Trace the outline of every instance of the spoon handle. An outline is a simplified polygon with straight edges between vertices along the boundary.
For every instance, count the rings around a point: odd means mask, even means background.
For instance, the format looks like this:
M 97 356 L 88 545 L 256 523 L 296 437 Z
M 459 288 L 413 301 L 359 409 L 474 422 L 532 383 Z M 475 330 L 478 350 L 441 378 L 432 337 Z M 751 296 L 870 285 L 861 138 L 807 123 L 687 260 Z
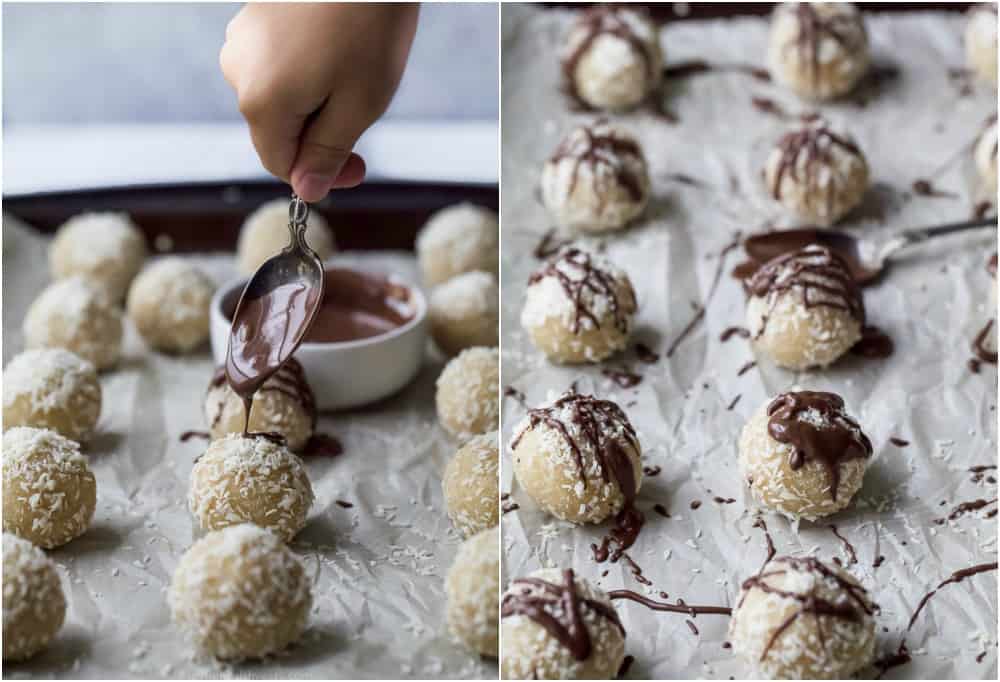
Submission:
M 882 247 L 879 257 L 883 261 L 902 248 L 923 242 L 933 238 L 978 228 L 997 226 L 997 216 L 993 216 L 926 228 L 920 228 L 903 231 Z

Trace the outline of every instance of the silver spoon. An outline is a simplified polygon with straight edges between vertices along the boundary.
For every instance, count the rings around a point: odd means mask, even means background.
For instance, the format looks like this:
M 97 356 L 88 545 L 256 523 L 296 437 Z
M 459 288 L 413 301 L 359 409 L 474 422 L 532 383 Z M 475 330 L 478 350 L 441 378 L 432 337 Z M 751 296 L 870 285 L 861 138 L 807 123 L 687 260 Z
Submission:
M 844 232 L 829 229 L 809 228 L 772 232 L 748 237 L 744 242 L 744 250 L 753 260 L 763 263 L 777 256 L 817 243 L 827 247 L 842 257 L 847 263 L 855 280 L 862 285 L 873 282 L 883 274 L 892 258 L 900 249 L 924 242 L 930 239 L 959 232 L 998 225 L 996 216 L 937 226 L 903 231 L 881 244 L 864 241 Z
M 305 233 L 309 205 L 293 194 L 289 210 L 290 243 L 281 252 L 264 262 L 250 279 L 243 291 L 233 315 L 226 361 L 226 375 L 230 386 L 243 399 L 248 419 L 253 393 L 284 364 L 301 343 L 322 303 L 325 280 L 322 260 L 306 243 Z

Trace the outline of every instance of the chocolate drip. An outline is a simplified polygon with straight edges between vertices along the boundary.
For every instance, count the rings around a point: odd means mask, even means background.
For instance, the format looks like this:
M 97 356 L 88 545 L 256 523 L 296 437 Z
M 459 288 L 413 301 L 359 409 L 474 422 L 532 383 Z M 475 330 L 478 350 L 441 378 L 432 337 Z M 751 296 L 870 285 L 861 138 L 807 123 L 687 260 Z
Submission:
M 694 330 L 700 321 L 704 319 L 707 307 L 714 295 L 720 281 L 727 255 L 740 246 L 740 235 L 736 234 L 734 241 L 724 247 L 719 253 L 717 266 L 707 295 L 704 302 L 696 307 L 695 315 L 670 345 L 666 352 L 667 358 L 671 357 L 680 345 Z
M 342 443 L 334 436 L 327 434 L 314 434 L 309 439 L 303 449 L 302 454 L 305 456 L 320 456 L 335 457 L 343 453 L 344 449 Z
M 855 549 L 851 543 L 843 536 L 839 533 L 836 525 L 830 524 L 829 527 L 834 535 L 842 542 L 848 554 L 848 564 L 856 564 L 858 561 Z
M 915 195 L 930 198 L 958 198 L 957 194 L 938 189 L 928 179 L 918 179 L 912 183 L 911 188 Z
M 859 20 L 851 14 L 835 13 L 826 18 L 820 17 L 811 3 L 801 2 L 795 4 L 794 9 L 798 22 L 798 30 L 795 40 L 787 43 L 783 49 L 793 49 L 799 52 L 799 59 L 809 65 L 810 77 L 814 86 L 818 83 L 820 64 L 820 47 L 824 38 L 830 38 L 846 51 L 854 51 L 859 47 L 850 38 L 851 32 L 856 28 L 855 23 Z
M 757 366 L 755 361 L 749 361 L 740 368 L 737 373 L 737 376 L 741 376 L 750 370 Z
M 788 570 L 780 567 L 748 578 L 742 585 L 743 593 L 737 608 L 743 604 L 750 590 L 756 588 L 766 593 L 797 601 L 800 605 L 799 609 L 787 617 L 772 633 L 759 659 L 763 661 L 777 640 L 801 615 L 806 614 L 814 617 L 825 645 L 820 616 L 824 616 L 856 623 L 861 623 L 864 614 L 872 615 L 875 607 L 867 601 L 867 591 L 859 585 L 850 582 L 842 576 L 830 569 L 813 557 L 798 558 L 790 557 L 780 557 L 775 561 L 797 571 L 807 571 L 835 581 L 849 598 L 849 603 L 834 603 L 818 596 L 812 591 L 804 594 L 783 590 L 766 583 L 765 578 L 788 574 Z
M 575 308 L 571 331 L 575 334 L 579 332 L 582 318 L 589 320 L 595 328 L 600 329 L 600 321 L 597 314 L 584 302 L 585 294 L 606 298 L 613 314 L 615 327 L 624 334 L 628 332 L 630 315 L 635 309 L 635 298 L 630 286 L 624 283 L 619 283 L 611 273 L 595 265 L 591 254 L 572 246 L 564 250 L 557 256 L 546 263 L 529 278 L 529 285 L 535 284 L 546 277 L 553 277 L 559 282 L 564 292 Z M 566 269 L 578 272 L 578 277 L 572 277 L 565 272 Z M 619 288 L 625 289 L 624 296 L 620 296 Z
M 282 393 L 300 404 L 310 418 L 313 430 L 315 429 L 318 413 L 314 395 L 306 379 L 304 371 L 300 363 L 294 358 L 290 358 L 256 391 L 256 395 L 271 392 Z M 209 386 L 209 390 L 223 385 L 227 382 L 226 367 L 222 365 L 216 369 Z M 216 426 L 222 413 L 221 406 L 217 411 L 212 427 Z M 248 426 L 249 411 L 246 411 L 245 418 Z
M 208 432 L 196 430 L 189 430 L 182 433 L 179 438 L 180 442 L 186 442 L 191 439 L 194 438 L 210 440 L 212 435 Z
M 646 521 L 644 515 L 629 503 L 615 516 L 615 524 L 602 539 L 600 544 L 591 544 L 591 549 L 596 563 L 602 563 L 610 559 L 611 563 L 615 563 L 625 555 L 625 551 L 633 545 Z M 641 571 L 633 571 L 637 576 L 641 576 Z
M 985 343 L 994 324 L 995 320 L 991 318 L 983 329 L 978 333 L 973 342 L 971 347 L 976 359 L 980 362 L 996 365 L 998 360 L 998 354 L 996 349 L 991 350 L 986 347 Z
M 660 474 L 662 470 L 658 464 L 653 466 L 649 466 L 643 467 L 643 472 L 645 476 L 655 476 Z
M 657 611 L 693 615 L 731 615 L 732 609 L 728 607 L 688 605 L 678 598 L 677 604 L 671 604 L 664 602 L 659 602 L 630 590 L 621 589 L 608 592 L 611 600 L 626 599 L 641 604 L 652 610 Z
M 988 261 L 986 267 L 988 273 L 995 279 L 997 278 L 998 258 L 997 252 L 995 252 Z
M 850 350 L 851 354 L 872 358 L 885 358 L 891 356 L 894 351 L 894 344 L 891 338 L 883 331 L 877 327 L 865 325 L 862 330 L 862 337 Z
M 741 394 L 737 394 L 732 400 L 726 407 L 727 411 L 732 411 L 741 398 Z
M 820 461 L 827 470 L 831 486 L 831 498 L 836 501 L 840 478 L 840 465 L 848 460 L 869 457 L 872 453 L 872 445 L 855 421 L 845 414 L 843 398 L 835 394 L 823 392 L 802 391 L 782 394 L 775 398 L 767 408 L 769 435 L 777 441 L 793 447 L 789 462 L 791 469 L 799 469 L 809 460 Z M 805 412 L 817 412 L 823 426 L 818 426 L 811 421 L 800 417 Z
M 976 511 L 998 502 L 997 497 L 989 500 L 985 499 L 980 499 L 964 502 L 959 504 L 950 512 L 946 518 L 941 518 L 934 521 L 937 525 L 942 525 L 949 520 L 956 520 L 967 512 Z
M 722 342 L 726 342 L 734 336 L 737 336 L 745 339 L 750 337 L 750 333 L 748 329 L 738 326 L 733 326 L 724 330 L 720 335 L 719 340 Z
M 628 672 L 635 660 L 632 655 L 625 656 L 619 669 L 616 676 L 616 679 L 623 679 Z
M 771 82 L 770 73 L 765 69 L 748 64 L 713 64 L 703 60 L 692 60 L 668 65 L 663 70 L 664 78 L 683 78 L 713 72 L 732 72 L 741 73 L 763 82 Z
M 660 356 L 645 344 L 641 343 L 636 343 L 634 349 L 637 359 L 646 364 L 653 364 L 658 362 Z
M 765 536 L 767 555 L 765 561 L 760 570 L 761 573 L 767 565 L 775 556 L 776 550 L 772 538 L 767 528 L 766 523 L 762 516 L 757 516 L 751 527 L 759 528 L 764 532 Z
M 736 502 L 735 498 L 724 498 L 720 496 L 713 497 L 713 501 L 718 504 L 731 504 Z
M 335 503 L 339 506 L 343 508 L 353 508 L 354 505 L 350 502 L 345 501 L 341 500 L 336 500 Z
M 566 648 L 577 661 L 588 659 L 593 649 L 590 635 L 582 616 L 582 610 L 587 609 L 612 623 L 625 635 L 625 631 L 614 609 L 598 601 L 582 597 L 578 592 L 572 569 L 563 570 L 563 584 L 556 584 L 537 578 L 523 578 L 514 580 L 510 591 L 504 596 L 501 606 L 501 619 L 522 614 L 543 628 Z
M 898 447 L 905 447 L 909 445 L 909 441 L 901 438 L 895 437 L 890 437 L 890 442 L 894 445 Z
M 576 84 L 575 72 L 580 60 L 598 38 L 603 35 L 610 35 L 625 41 L 642 58 L 647 78 L 652 77 L 652 59 L 645 43 L 632 29 L 629 23 L 620 16 L 623 9 L 609 6 L 595 6 L 582 14 L 574 26 L 574 30 L 585 29 L 586 33 L 571 52 L 563 58 L 562 63 L 566 91 L 574 101 L 583 106 L 589 108 L 581 99 Z
M 569 240 L 557 238 L 557 233 L 555 229 L 551 229 L 545 233 L 533 251 L 533 255 L 537 258 L 542 260 L 547 259 L 557 254 L 562 248 L 570 243 Z
M 642 153 L 637 143 L 632 139 L 621 137 L 609 130 L 600 133 L 596 129 L 606 123 L 602 120 L 597 122 L 591 127 L 581 127 L 563 141 L 549 160 L 550 163 L 557 163 L 567 158 L 574 163 L 567 193 L 572 194 L 576 184 L 581 164 L 591 163 L 595 168 L 600 165 L 607 166 L 614 174 L 618 183 L 624 187 L 634 201 L 640 201 L 645 191 L 643 178 L 621 159 L 627 154 L 641 159 Z M 585 141 L 585 148 L 579 149 L 576 132 L 581 132 Z
M 774 199 L 781 199 L 781 189 L 782 181 L 786 175 L 798 182 L 811 186 L 819 186 L 819 174 L 836 165 L 832 156 L 832 150 L 838 148 L 859 158 L 863 158 L 861 152 L 855 144 L 846 138 L 832 132 L 825 123 L 821 122 L 785 134 L 778 143 L 780 157 L 770 190 Z M 832 191 L 829 195 L 829 201 L 834 200 Z M 804 177 L 799 176 L 800 169 L 804 171 Z M 804 163 L 800 163 L 800 159 L 804 154 Z
M 847 311 L 851 316 L 863 325 L 865 321 L 865 312 L 860 289 L 850 273 L 847 263 L 838 255 L 828 248 L 817 245 L 811 245 L 802 249 L 776 257 L 761 267 L 745 284 L 751 295 L 763 298 L 773 294 L 779 294 L 797 288 L 801 289 L 803 305 L 807 308 L 824 307 Z M 760 338 L 766 329 L 767 321 L 777 301 L 776 295 L 755 338 Z
M 507 386 L 504 390 L 504 397 L 511 397 L 523 407 L 526 407 L 526 398 L 523 392 L 522 392 L 513 386 Z

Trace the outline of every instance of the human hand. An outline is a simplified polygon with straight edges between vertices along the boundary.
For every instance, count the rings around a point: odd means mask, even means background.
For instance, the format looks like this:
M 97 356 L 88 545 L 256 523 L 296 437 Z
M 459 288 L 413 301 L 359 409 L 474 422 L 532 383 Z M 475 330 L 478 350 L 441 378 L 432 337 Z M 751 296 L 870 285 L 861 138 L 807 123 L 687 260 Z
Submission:
M 322 199 L 331 189 L 355 186 L 362 181 L 365 171 L 364 161 L 351 151 L 360 135 L 385 112 L 399 84 L 416 28 L 418 9 L 417 4 L 249 3 L 230 21 L 219 59 L 224 76 L 236 92 L 240 111 L 248 122 L 253 144 L 266 170 L 289 183 L 303 200 L 313 202 Z

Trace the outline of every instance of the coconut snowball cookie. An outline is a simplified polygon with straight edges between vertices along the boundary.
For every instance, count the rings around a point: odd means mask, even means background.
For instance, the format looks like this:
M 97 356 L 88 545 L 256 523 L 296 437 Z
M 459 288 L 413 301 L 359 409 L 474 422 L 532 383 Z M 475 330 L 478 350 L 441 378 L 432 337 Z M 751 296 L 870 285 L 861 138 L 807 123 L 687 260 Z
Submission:
M 248 275 L 254 273 L 264 262 L 284 249 L 290 244 L 289 219 L 289 199 L 277 198 L 261 205 L 247 217 L 242 226 L 237 245 L 237 264 L 241 273 Z M 332 229 L 319 212 L 314 210 L 310 212 L 306 222 L 305 240 L 311 249 L 324 261 L 336 251 Z
M 868 70 L 870 62 L 868 39 L 862 17 L 858 9 L 850 3 L 780 3 L 773 14 L 768 50 L 768 62 L 772 78 L 802 97 L 811 100 L 828 100 L 847 93 L 855 87 Z
M 428 315 L 432 337 L 439 348 L 448 356 L 454 356 L 463 349 L 475 346 L 498 346 L 499 324 L 499 291 L 496 278 L 493 274 L 479 271 L 473 271 L 457 275 L 434 289 L 430 294 Z
M 615 679 L 625 657 L 625 630 L 607 594 L 586 580 L 575 576 L 574 571 L 550 568 L 537 571 L 527 577 L 513 580 L 501 599 L 501 675 L 503 679 Z
M 448 362 L 436 381 L 436 406 L 439 421 L 446 431 L 456 438 L 465 439 L 474 435 L 497 430 L 499 423 L 499 354 L 497 348 L 474 347 L 466 349 Z
M 998 80 L 997 62 L 998 34 L 998 11 L 996 2 L 989 2 L 976 5 L 971 8 L 965 33 L 965 45 L 968 64 L 980 78 L 996 87 Z
M 543 167 L 541 177 L 541 198 L 552 220 L 564 231 L 570 233 L 599 233 L 621 229 L 640 214 L 648 203 L 650 187 L 646 161 L 638 141 L 629 133 L 603 120 L 589 126 L 581 126 L 572 130 L 562 141 Z
M 842 259 L 826 247 L 811 245 L 798 251 L 779 256 L 762 266 L 746 283 L 749 296 L 747 304 L 747 324 L 754 347 L 768 356 L 779 366 L 796 370 L 827 366 L 842 356 L 861 339 L 865 318 L 865 311 L 861 291 Z
M 598 523 L 632 505 L 641 484 L 641 448 L 635 431 L 622 409 L 616 403 L 569 391 L 547 405 L 530 410 L 514 431 L 511 443 L 515 476 L 528 495 L 545 511 L 558 518 L 576 523 Z
M 209 338 L 209 309 L 215 286 L 211 279 L 195 266 L 181 258 L 171 257 L 159 260 L 148 266 L 140 273 L 130 288 L 127 301 L 128 315 L 145 341 L 156 350 L 174 353 L 184 353 L 196 349 Z
M 996 114 L 988 121 L 976 144 L 974 151 L 975 163 L 985 191 L 991 200 L 995 200 L 997 189 L 998 126 Z
M 464 537 L 469 537 L 483 530 L 496 526 L 499 522 L 499 472 L 498 433 L 495 431 L 473 437 L 463 445 L 446 465 L 443 480 L 443 489 L 448 515 L 454 525 Z
M 443 208 L 431 215 L 416 238 L 416 250 L 423 281 L 427 286 L 432 287 L 465 272 L 480 271 L 497 275 L 499 270 L 499 223 L 496 211 L 466 202 Z
M 3 588 L 3 662 L 15 662 L 28 659 L 46 647 L 63 625 L 66 608 L 65 598 L 54 562 L 46 556 L 43 551 L 26 540 L 4 532 L 2 540 L 3 564 L 2 580 Z
M 102 393 L 96 370 L 92 364 L 67 350 L 58 348 L 45 348 L 25 351 L 14 357 L 3 371 L 3 429 L 20 426 L 50 429 L 74 441 L 84 442 L 91 436 L 100 415 L 102 403 Z
M 755 675 L 768 679 L 848 679 L 851 675 L 872 663 L 875 646 L 875 606 L 864 588 L 846 571 L 824 564 L 812 557 L 778 557 L 767 563 L 758 574 L 743 582 L 739 599 L 730 619 L 729 638 L 734 652 L 744 659 Z
M 570 247 L 562 250 L 530 276 L 520 321 L 535 346 L 555 363 L 591 363 L 603 360 L 626 347 L 633 325 L 633 319 L 637 306 L 634 290 L 626 273 L 601 256 L 577 247 Z
M 313 491 L 302 460 L 284 446 L 261 435 L 244 436 L 233 434 L 212 442 L 192 468 L 188 500 L 189 508 L 203 530 L 216 530 L 249 521 L 273 532 L 286 541 L 290 541 L 305 525 L 309 510 L 314 500 Z
M 49 248 L 49 264 L 51 276 L 58 280 L 80 274 L 101 287 L 115 303 L 121 301 L 134 277 L 141 269 L 147 254 L 145 237 L 126 213 L 104 212 L 91 212 L 74 216 L 59 228 Z
M 792 519 L 804 518 L 814 520 L 845 508 L 860 488 L 872 451 L 872 444 L 857 422 L 847 413 L 843 399 L 832 392 L 795 391 L 781 394 L 761 407 L 744 426 L 739 441 L 739 467 L 755 501 L 766 509 L 781 513 Z
M 200 651 L 223 660 L 258 658 L 279 652 L 300 638 L 307 624 L 312 604 L 312 585 L 300 561 L 276 535 L 248 522 L 211 532 L 196 542 L 182 557 L 173 576 L 167 598 L 173 620 L 184 630 Z
M 25 344 L 28 349 L 47 348 L 64 348 L 92 363 L 98 371 L 110 368 L 117 364 L 120 356 L 123 331 L 121 312 L 103 290 L 83 277 L 75 276 L 52 283 L 36 298 L 27 311 L 23 324 Z
M 804 221 L 823 226 L 832 225 L 861 203 L 869 184 L 869 168 L 863 152 L 848 133 L 838 130 L 822 119 L 814 119 L 785 134 L 768 156 L 764 171 L 764 178 L 768 193 L 787 210 Z
M 637 106 L 658 89 L 662 78 L 663 58 L 655 26 L 644 12 L 616 7 L 597 6 L 581 14 L 570 30 L 562 54 L 562 67 L 568 92 L 587 107 L 620 111 Z
M 462 644 L 481 655 L 495 658 L 498 654 L 499 624 L 499 530 L 492 527 L 481 531 L 466 540 L 460 547 L 446 577 L 447 608 L 446 613 L 449 630 Z
M 302 365 L 291 357 L 255 392 L 251 405 L 249 424 L 247 424 L 243 400 L 230 387 L 226 378 L 225 367 L 220 366 L 214 374 L 205 397 L 204 412 L 213 440 L 219 440 L 229 434 L 242 434 L 245 426 L 250 433 L 277 434 L 284 438 L 288 448 L 294 452 L 303 450 L 314 432 L 317 418 L 317 408 L 314 395 L 306 379 Z
M 50 430 L 27 427 L 14 427 L 3 433 L 3 531 L 12 533 L 46 549 L 60 546 L 83 534 L 90 524 L 96 505 L 96 482 L 85 457 L 80 453 L 78 444 Z

